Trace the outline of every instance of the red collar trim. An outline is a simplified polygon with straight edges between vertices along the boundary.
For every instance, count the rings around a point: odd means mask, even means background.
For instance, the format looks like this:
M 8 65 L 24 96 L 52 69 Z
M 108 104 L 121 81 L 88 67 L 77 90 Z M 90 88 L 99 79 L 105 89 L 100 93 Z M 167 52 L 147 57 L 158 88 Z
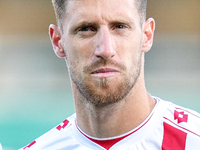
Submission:
M 149 121 L 152 116 L 152 114 L 150 118 L 149 116 L 149 119 L 140 126 L 140 127 L 128 134 L 118 138 L 105 140 L 100 140 L 94 139 L 90 137 L 83 133 L 84 132 L 80 130 L 82 129 L 79 129 L 78 125 L 76 123 L 77 128 L 80 132 L 82 134 L 87 138 L 97 144 L 101 146 L 107 150 L 108 150 L 114 145 L 120 141 L 131 135 L 139 130 L 145 125 L 146 125 L 148 121 Z

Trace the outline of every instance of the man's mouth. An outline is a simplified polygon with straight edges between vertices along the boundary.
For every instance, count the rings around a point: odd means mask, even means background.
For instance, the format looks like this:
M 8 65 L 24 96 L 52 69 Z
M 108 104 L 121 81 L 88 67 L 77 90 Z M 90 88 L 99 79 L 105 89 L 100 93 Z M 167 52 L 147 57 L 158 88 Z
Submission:
M 118 74 L 120 72 L 116 70 L 111 68 L 100 68 L 102 69 L 98 69 L 92 72 L 91 75 L 99 78 L 105 78 L 112 77 Z

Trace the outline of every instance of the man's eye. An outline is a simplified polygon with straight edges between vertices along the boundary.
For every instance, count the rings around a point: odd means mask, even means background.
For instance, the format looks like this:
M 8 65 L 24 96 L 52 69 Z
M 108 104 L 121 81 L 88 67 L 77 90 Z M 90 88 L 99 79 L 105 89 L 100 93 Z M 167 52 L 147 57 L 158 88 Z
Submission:
M 95 30 L 91 27 L 83 27 L 79 29 L 79 31 L 84 32 L 90 31 L 94 31 Z
M 88 27 L 83 27 L 85 28 L 82 28 L 78 31 L 89 31 L 91 29 Z
M 78 36 L 84 38 L 93 36 L 96 32 L 97 31 L 95 27 L 91 26 L 83 26 L 79 28 L 78 28 L 75 33 L 76 35 L 80 35 Z
M 115 28 L 120 29 L 124 29 L 126 27 L 123 25 L 116 25 Z

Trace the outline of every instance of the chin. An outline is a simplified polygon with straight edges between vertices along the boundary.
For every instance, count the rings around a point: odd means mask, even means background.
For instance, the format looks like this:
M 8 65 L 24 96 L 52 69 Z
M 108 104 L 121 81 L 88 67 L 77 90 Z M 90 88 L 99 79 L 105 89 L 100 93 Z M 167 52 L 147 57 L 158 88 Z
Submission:
M 86 86 L 85 90 L 84 90 L 85 92 L 82 91 L 82 95 L 85 97 L 86 101 L 90 103 L 95 106 L 99 107 L 103 107 L 109 105 L 117 103 L 125 98 L 131 90 L 132 88 L 133 87 L 129 84 L 131 83 L 123 84 L 127 82 L 116 83 L 118 82 L 108 82 L 107 80 L 103 79 L 102 81 L 97 84 L 96 82 L 93 86 L 91 85 Z

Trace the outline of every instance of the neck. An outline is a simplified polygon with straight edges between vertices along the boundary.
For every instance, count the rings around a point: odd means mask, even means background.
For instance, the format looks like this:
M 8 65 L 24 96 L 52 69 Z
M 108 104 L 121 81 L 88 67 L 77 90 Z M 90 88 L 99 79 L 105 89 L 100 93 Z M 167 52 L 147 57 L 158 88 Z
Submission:
M 145 88 L 144 83 L 141 77 L 139 77 L 137 82 L 134 87 L 126 97 L 126 98 L 117 103 L 113 104 L 103 107 L 97 107 L 89 103 L 86 103 L 76 88 L 76 84 L 72 83 L 73 92 L 74 94 L 75 104 L 77 119 L 78 126 L 87 134 L 94 137 L 100 138 L 104 138 L 118 136 L 127 132 L 128 132 L 136 127 L 144 121 L 148 116 L 151 112 L 155 104 L 155 102 L 151 96 L 147 93 Z M 73 89 L 75 88 L 76 90 Z

